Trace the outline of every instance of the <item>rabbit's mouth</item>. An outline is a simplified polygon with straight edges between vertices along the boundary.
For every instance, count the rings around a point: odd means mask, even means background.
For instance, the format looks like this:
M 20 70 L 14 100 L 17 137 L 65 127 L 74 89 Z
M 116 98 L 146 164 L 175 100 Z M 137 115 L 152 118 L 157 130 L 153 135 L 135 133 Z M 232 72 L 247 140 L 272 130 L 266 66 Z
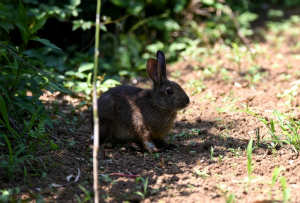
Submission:
M 177 104 L 177 108 L 178 106 L 179 110 L 181 110 L 187 107 L 188 105 L 189 107 L 190 102 L 189 97 L 185 97 L 187 98 L 180 100 Z
M 179 102 L 176 106 L 177 106 L 177 110 L 181 110 L 189 106 L 189 100 L 188 102 L 184 101 Z

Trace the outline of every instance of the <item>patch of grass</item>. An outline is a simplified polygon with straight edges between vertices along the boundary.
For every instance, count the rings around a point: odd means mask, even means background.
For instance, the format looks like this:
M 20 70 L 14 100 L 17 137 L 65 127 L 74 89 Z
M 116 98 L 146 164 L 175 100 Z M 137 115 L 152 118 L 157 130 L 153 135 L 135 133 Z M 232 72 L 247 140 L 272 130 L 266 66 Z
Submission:
M 299 95 L 298 94 L 298 85 L 295 85 L 293 86 L 289 89 L 285 89 L 283 93 L 278 93 L 276 96 L 279 98 L 285 98 L 286 100 L 286 102 L 284 104 L 287 106 L 291 106 L 292 102 L 296 100 L 295 96 Z
M 199 78 L 201 79 L 195 80 L 193 79 L 188 81 L 187 87 L 191 89 L 192 91 L 191 90 L 191 95 L 196 95 L 194 94 L 200 93 L 206 89 L 206 85 L 204 83 L 204 78 L 202 77 Z

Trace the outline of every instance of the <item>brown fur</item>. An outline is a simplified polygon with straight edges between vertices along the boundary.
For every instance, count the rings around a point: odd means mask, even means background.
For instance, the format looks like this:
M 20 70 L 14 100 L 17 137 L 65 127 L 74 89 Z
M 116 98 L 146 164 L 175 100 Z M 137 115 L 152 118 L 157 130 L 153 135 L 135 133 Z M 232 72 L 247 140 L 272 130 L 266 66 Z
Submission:
M 158 148 L 164 149 L 170 146 L 164 139 L 164 136 L 169 133 L 174 124 L 178 110 L 185 108 L 189 103 L 189 99 L 185 92 L 177 83 L 170 81 L 166 78 L 166 66 L 163 52 L 158 51 L 157 56 L 157 60 L 153 59 L 149 59 L 147 63 L 147 70 L 148 76 L 154 83 L 153 89 L 143 89 L 124 85 L 113 88 L 101 95 L 101 96 L 98 100 L 98 112 L 100 120 L 100 144 L 108 142 L 115 144 L 119 143 L 127 145 L 133 145 L 137 148 L 135 143 L 141 143 L 146 150 L 151 153 L 159 152 Z M 173 94 L 168 94 L 167 90 L 172 88 Z

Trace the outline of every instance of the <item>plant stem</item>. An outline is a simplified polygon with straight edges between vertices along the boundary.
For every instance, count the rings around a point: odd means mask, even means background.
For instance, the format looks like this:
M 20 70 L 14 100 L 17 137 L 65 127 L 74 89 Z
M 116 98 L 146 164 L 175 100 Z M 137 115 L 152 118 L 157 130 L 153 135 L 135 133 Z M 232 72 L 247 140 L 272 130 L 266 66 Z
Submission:
M 97 100 L 96 85 L 98 66 L 99 47 L 100 23 L 100 18 L 101 0 L 97 0 L 96 22 L 95 39 L 95 44 L 94 65 L 93 86 L 93 109 L 94 129 L 94 137 L 93 158 L 93 179 L 94 197 L 94 202 L 97 203 L 99 202 L 98 185 L 98 167 L 97 156 L 99 145 L 99 122 L 97 106 Z

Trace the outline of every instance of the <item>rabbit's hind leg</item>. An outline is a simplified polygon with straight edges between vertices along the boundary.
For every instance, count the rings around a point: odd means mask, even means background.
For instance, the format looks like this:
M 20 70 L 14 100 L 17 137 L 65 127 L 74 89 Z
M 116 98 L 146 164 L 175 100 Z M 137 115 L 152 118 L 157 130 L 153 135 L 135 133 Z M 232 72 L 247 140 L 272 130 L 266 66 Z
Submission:
M 113 131 L 112 122 L 107 119 L 101 119 L 100 124 L 99 137 L 100 135 L 100 144 L 108 143 L 115 144 L 111 142 L 114 140 L 113 139 Z
M 129 142 L 122 143 L 122 147 L 123 146 L 126 148 L 136 151 L 142 151 L 142 148 L 141 143 L 133 142 L 127 141 Z

